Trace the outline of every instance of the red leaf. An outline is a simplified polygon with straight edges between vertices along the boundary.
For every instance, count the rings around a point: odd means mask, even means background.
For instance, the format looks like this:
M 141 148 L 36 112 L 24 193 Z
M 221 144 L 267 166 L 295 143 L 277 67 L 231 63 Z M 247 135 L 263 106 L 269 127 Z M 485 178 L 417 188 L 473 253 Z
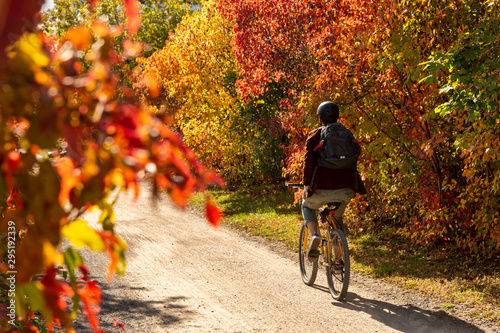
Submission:
M 123 0 L 126 7 L 127 16 L 128 20 L 128 31 L 131 36 L 135 35 L 135 34 L 139 28 L 140 24 L 140 20 L 139 5 L 138 0 Z
M 17 151 L 16 151 L 13 150 L 8 153 L 7 158 L 8 167 L 11 173 L 15 173 L 17 171 L 19 164 L 19 162 L 21 158 L 21 154 Z
M 85 312 L 87 315 L 89 323 L 91 327 L 94 332 L 102 332 L 102 330 L 99 330 L 99 320 L 97 316 L 100 311 L 100 305 L 102 302 L 102 292 L 98 285 L 98 282 L 94 280 L 89 280 L 89 273 L 85 265 L 81 264 L 79 267 L 84 277 L 78 279 L 79 283 L 78 292 L 80 299 L 83 303 Z
M 84 284 L 79 287 L 78 293 L 82 302 L 83 302 L 85 311 L 87 315 L 89 323 L 91 327 L 94 332 L 98 332 L 99 328 L 99 320 L 97 315 L 100 311 L 100 305 L 102 301 L 102 291 L 98 286 L 98 282 L 94 280 L 88 280 L 84 279 L 78 279 Z
M 111 281 L 118 268 L 125 269 L 121 266 L 124 264 L 124 260 L 123 253 L 126 249 L 126 244 L 122 241 L 113 233 L 109 231 L 98 231 L 98 233 L 104 242 L 106 249 L 107 254 L 111 262 L 108 265 L 108 282 L 112 282 Z
M 71 327 L 71 319 L 66 310 L 67 306 L 65 299 L 73 297 L 74 292 L 67 283 L 57 280 L 56 275 L 57 269 L 53 266 L 48 268 L 42 280 L 44 299 L 48 310 L 51 311 L 53 317 L 53 321 L 47 318 L 47 327 L 53 327 L 53 322 L 55 322 L 60 328 L 61 326 L 59 321 L 62 321 L 63 325 L 67 327 Z
M 122 328 L 123 331 L 125 331 L 124 325 L 119 322 L 115 319 L 113 319 L 114 323 L 113 323 L 112 327 L 118 326 Z
M 223 215 L 218 206 L 213 203 L 209 198 L 207 198 L 206 207 L 206 216 L 208 220 L 212 225 L 216 227 L 218 226 Z
M 67 201 L 69 200 L 69 196 L 71 191 L 75 186 L 79 182 L 78 177 L 75 177 L 74 173 L 75 167 L 73 162 L 69 157 L 64 157 L 56 160 L 56 168 L 61 178 L 61 188 L 58 199 L 61 206 L 64 206 Z

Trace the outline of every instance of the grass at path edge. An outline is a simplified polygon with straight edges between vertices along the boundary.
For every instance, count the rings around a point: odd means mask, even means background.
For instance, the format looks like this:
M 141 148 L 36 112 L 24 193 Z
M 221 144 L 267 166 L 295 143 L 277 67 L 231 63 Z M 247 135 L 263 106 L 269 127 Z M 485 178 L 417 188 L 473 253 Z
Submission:
M 377 234 L 347 232 L 350 247 L 353 271 L 390 282 L 406 289 L 419 292 L 436 299 L 442 309 L 453 313 L 459 306 L 471 319 L 500 325 L 500 259 L 488 260 L 479 260 L 473 257 L 467 257 L 461 252 L 448 249 L 435 249 L 415 248 L 393 230 L 388 228 Z M 284 191 L 280 188 L 270 189 L 266 187 L 235 191 L 221 190 L 212 190 L 208 192 L 224 213 L 222 224 L 236 228 L 258 236 L 283 243 L 292 251 L 297 251 L 298 237 L 302 221 L 299 205 L 293 205 L 293 191 Z M 190 205 L 201 209 L 205 203 L 206 193 L 198 193 L 190 201 Z

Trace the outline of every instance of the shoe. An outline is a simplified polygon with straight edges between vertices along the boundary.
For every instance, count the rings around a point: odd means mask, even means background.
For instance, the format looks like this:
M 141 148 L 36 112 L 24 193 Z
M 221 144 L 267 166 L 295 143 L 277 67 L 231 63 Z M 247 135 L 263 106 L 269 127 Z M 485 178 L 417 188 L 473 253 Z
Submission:
M 311 262 L 315 262 L 318 258 L 320 253 L 318 250 L 319 245 L 321 242 L 321 238 L 319 234 L 315 234 L 311 236 L 311 243 L 306 253 L 309 261 Z

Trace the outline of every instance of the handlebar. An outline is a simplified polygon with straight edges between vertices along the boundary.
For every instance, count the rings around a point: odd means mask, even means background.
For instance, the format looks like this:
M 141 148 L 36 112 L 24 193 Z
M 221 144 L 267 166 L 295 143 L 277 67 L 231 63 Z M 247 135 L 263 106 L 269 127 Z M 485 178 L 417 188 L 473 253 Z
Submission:
M 288 187 L 298 188 L 302 188 L 305 186 L 301 183 L 286 183 L 287 188 Z

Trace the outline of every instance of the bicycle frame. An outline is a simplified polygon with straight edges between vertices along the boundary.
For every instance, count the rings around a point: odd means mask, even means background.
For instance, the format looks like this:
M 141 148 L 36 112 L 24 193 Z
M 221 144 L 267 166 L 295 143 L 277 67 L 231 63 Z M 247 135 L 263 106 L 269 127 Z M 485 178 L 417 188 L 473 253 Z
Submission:
M 333 230 L 334 229 L 339 229 L 345 232 L 344 227 L 344 226 L 341 220 L 337 219 L 334 215 L 337 208 L 338 210 L 338 205 L 331 205 L 333 206 L 328 206 L 320 208 L 319 210 L 320 220 L 326 220 Z
M 340 226 L 341 222 L 336 219 L 332 214 L 326 217 L 327 224 L 323 223 L 323 220 L 319 220 L 318 227 L 326 232 L 325 237 L 322 237 L 322 241 L 320 247 L 320 251 L 322 255 L 319 257 L 323 259 L 321 263 L 323 266 L 327 266 L 331 259 L 329 251 L 327 251 L 329 245 L 331 241 L 330 236 L 330 231 L 334 229 L 341 229 L 337 226 Z M 302 246 L 302 251 L 307 251 L 308 247 L 305 241 Z M 305 234 L 305 238 L 308 239 L 310 231 L 306 227 Z M 327 258 L 323 258 L 325 253 L 327 253 Z M 320 225 L 321 222 L 324 225 Z M 326 244 L 324 241 L 326 238 Z
M 326 233 L 326 237 L 322 238 L 323 241 L 326 238 L 326 244 L 322 241 L 321 248 L 321 254 L 327 253 L 327 258 L 323 257 L 322 266 L 328 266 L 328 263 L 332 260 L 330 251 L 326 250 L 330 247 L 331 238 L 330 234 L 332 230 L 337 229 L 344 231 L 343 223 L 334 216 L 335 210 L 338 209 L 338 205 L 333 205 L 329 206 L 326 206 L 319 209 L 319 213 L 320 217 L 319 222 L 323 224 L 322 229 L 324 229 Z M 334 244 L 335 247 L 339 245 Z
M 307 244 L 307 242 L 304 242 L 302 246 L 302 249 L 299 249 L 299 251 L 302 250 L 304 252 L 306 252 L 308 247 Z M 309 237 L 309 230 L 307 227 L 305 230 L 305 239 L 308 239 Z

